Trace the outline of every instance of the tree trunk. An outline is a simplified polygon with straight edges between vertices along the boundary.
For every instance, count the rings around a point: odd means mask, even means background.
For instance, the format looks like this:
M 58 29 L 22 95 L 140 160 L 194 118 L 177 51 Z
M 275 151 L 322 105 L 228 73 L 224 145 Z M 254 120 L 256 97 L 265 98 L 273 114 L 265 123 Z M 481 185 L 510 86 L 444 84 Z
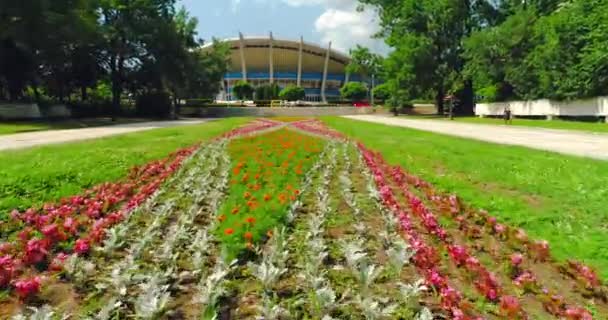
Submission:
M 113 63 L 114 68 L 113 68 L 111 77 L 112 79 L 112 121 L 115 121 L 119 114 L 121 105 L 122 85 L 122 75 L 124 67 L 124 60 L 122 56 L 117 57 L 112 57 Z
M 82 87 L 81 85 L 81 100 L 84 101 L 88 100 L 88 98 L 87 87 L 83 85 Z
M 443 87 L 441 87 L 437 89 L 437 91 L 435 99 L 437 111 L 438 116 L 439 115 L 443 115 L 444 113 L 444 92 Z
M 474 115 L 474 108 L 475 104 L 473 84 L 472 80 L 468 79 L 464 81 L 464 86 L 462 94 L 461 103 L 458 113 L 460 115 Z

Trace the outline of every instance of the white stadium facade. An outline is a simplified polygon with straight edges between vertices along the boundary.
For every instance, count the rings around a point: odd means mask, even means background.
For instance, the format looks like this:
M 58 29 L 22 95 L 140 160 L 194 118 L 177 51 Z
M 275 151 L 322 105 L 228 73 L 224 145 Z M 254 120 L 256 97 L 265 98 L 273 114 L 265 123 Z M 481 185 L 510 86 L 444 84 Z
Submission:
M 237 100 L 232 94 L 232 87 L 239 81 L 244 80 L 256 87 L 262 85 L 276 83 L 281 89 L 291 84 L 303 87 L 306 93 L 305 101 L 314 101 L 325 102 L 339 99 L 340 95 L 339 89 L 348 81 L 361 81 L 361 77 L 357 75 L 347 75 L 345 70 L 350 60 L 349 56 L 331 48 L 331 42 L 325 47 L 301 40 L 275 39 L 271 33 L 267 37 L 245 37 L 241 34 L 236 38 L 225 39 L 231 48 L 228 70 L 222 82 L 222 91 L 218 96 L 218 100 Z M 211 48 L 211 45 L 205 45 L 202 50 Z

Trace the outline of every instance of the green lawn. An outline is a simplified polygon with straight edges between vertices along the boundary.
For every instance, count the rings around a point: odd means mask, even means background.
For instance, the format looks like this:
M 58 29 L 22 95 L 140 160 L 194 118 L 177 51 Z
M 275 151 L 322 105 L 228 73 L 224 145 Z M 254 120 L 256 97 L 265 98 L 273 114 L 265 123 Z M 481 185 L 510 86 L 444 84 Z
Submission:
M 538 127 L 543 128 L 556 129 L 571 130 L 608 133 L 608 123 L 600 122 L 595 122 L 573 121 L 556 119 L 551 121 L 549 121 L 542 119 L 535 120 L 529 119 L 519 119 L 517 118 L 513 120 L 512 126 L 517 126 Z M 483 124 L 504 125 L 504 120 L 495 118 L 462 117 L 456 117 L 454 121 L 470 123 Z M 448 118 L 436 116 L 413 116 L 413 118 L 420 119 L 442 120 L 449 121 Z
M 114 181 L 126 175 L 129 168 L 135 165 L 143 164 L 151 160 L 162 158 L 175 150 L 218 135 L 248 121 L 248 118 L 231 118 L 196 125 L 166 128 L 116 136 L 95 140 L 38 147 L 22 150 L 0 152 L 0 217 L 14 208 L 22 209 L 48 201 L 56 200 L 65 196 L 77 194 L 84 189 L 105 181 Z
M 102 126 L 109 125 L 129 123 L 145 121 L 150 121 L 145 119 L 132 119 L 126 118 L 118 119 L 113 123 L 110 118 L 92 118 L 90 119 L 74 119 L 51 121 L 16 121 L 12 122 L 0 121 L 0 135 L 20 133 L 51 130 L 81 128 Z
M 390 163 L 399 164 L 445 191 L 457 193 L 468 203 L 478 208 L 484 208 L 504 222 L 525 228 L 532 237 L 549 240 L 554 254 L 559 259 L 576 258 L 592 265 L 601 271 L 604 279 L 608 278 L 608 212 L 605 207 L 608 202 L 608 162 L 573 157 L 519 147 L 505 146 L 452 137 L 404 128 L 399 128 L 327 116 L 324 121 L 333 127 L 361 141 L 373 149 L 381 151 Z

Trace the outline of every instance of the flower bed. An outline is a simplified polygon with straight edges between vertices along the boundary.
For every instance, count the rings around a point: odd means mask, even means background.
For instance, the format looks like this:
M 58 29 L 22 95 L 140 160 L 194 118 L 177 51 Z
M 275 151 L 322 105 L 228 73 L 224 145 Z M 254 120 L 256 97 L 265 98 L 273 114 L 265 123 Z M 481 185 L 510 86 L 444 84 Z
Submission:
M 596 272 L 578 261 L 557 262 L 552 259 L 548 242 L 531 240 L 523 230 L 504 225 L 485 211 L 469 208 L 454 195 L 441 193 L 430 184 L 383 159 L 382 155 L 311 118 L 286 124 L 272 120 L 262 120 L 223 135 L 207 144 L 181 150 L 166 159 L 135 169 L 124 182 L 105 184 L 57 204 L 13 214 L 13 220 L 1 227 L 11 235 L 0 247 L 0 282 L 17 297 L 0 306 L 0 318 L 17 313 L 29 318 L 46 316 L 109 319 L 117 315 L 128 318 L 321 319 L 603 319 L 608 312 L 608 291 Z
M 157 191 L 162 184 L 179 169 L 184 161 L 200 148 L 199 144 L 172 152 L 168 157 L 131 169 L 125 180 L 115 183 L 104 183 L 83 192 L 83 194 L 63 199 L 58 203 L 48 203 L 39 208 L 31 208 L 23 212 L 14 211 L 10 214 L 11 220 L 0 225 L 0 233 L 9 235 L 9 241 L 0 243 L 0 288 L 13 287 L 21 298 L 25 298 L 38 292 L 40 288 L 40 272 L 61 270 L 63 264 L 70 254 L 85 255 L 105 238 L 108 229 L 124 220 L 131 212 Z M 231 138 L 271 128 L 278 124 L 264 122 L 257 122 L 241 127 L 224 134 L 221 138 Z

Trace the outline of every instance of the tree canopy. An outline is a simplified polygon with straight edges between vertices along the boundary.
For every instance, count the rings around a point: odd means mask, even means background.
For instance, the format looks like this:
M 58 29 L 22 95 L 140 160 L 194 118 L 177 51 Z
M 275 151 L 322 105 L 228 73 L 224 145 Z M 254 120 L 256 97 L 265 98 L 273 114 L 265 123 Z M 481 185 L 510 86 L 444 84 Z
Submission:
M 176 102 L 181 98 L 211 96 L 218 90 L 219 81 L 226 68 L 226 57 L 228 50 L 219 43 L 214 43 L 214 50 L 203 52 L 197 49 L 204 43 L 197 36 L 196 29 L 199 22 L 184 9 L 177 9 L 175 0 L 34 0 L 22 1 L 0 0 L 0 99 L 9 100 L 32 99 L 89 100 L 91 91 L 93 98 L 102 96 L 100 92 L 93 92 L 99 87 L 109 88 L 104 99 L 109 99 L 117 112 L 123 99 L 127 99 L 151 92 L 166 92 Z
M 460 112 L 471 112 L 474 95 L 489 101 L 544 98 L 561 99 L 572 99 L 608 93 L 608 18 L 608 0 L 466 0 L 462 1 L 444 0 L 359 0 L 365 10 L 376 10 L 380 16 L 381 30 L 378 35 L 393 49 L 383 63 L 383 78 L 386 82 L 393 98 L 408 100 L 420 98 L 434 98 L 441 113 L 445 96 L 451 94 L 457 96 L 461 102 Z

